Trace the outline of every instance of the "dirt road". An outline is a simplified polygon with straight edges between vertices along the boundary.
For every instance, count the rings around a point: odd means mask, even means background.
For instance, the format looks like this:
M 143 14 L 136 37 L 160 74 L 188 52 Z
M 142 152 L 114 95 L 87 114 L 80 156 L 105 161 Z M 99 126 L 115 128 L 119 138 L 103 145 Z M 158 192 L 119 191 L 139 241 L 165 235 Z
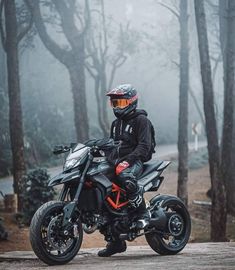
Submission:
M 172 269 L 176 270 L 193 269 L 193 270 L 204 269 L 208 270 L 215 269 L 235 270 L 235 242 L 231 242 L 229 243 L 198 243 L 188 244 L 182 252 L 174 256 L 160 256 L 153 252 L 148 246 L 136 247 L 128 247 L 127 252 L 108 258 L 99 258 L 96 254 L 98 249 L 82 249 L 72 262 L 65 266 L 54 266 L 50 267 L 50 270 L 57 270 L 64 269 L 68 270 L 109 269 L 123 269 L 127 270 L 134 269 L 152 269 L 156 270 L 161 269 Z M 48 268 L 41 262 L 33 256 L 31 252 L 21 252 L 19 253 L 10 253 L 0 254 L 0 269 L 9 270 L 17 269 L 22 270 L 32 269 L 36 270 Z

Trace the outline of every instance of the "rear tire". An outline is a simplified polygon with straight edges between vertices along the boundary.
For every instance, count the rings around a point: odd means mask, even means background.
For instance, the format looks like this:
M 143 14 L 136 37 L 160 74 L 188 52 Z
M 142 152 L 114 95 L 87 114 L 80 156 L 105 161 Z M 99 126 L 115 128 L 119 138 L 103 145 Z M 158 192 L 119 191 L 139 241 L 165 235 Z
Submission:
M 30 227 L 30 240 L 32 248 L 38 258 L 44 262 L 49 265 L 59 265 L 66 264 L 74 258 L 78 252 L 81 246 L 83 235 L 82 225 L 80 221 L 76 221 L 77 229 L 77 237 L 64 236 L 62 235 L 60 225 L 63 214 L 63 209 L 66 203 L 59 201 L 50 201 L 41 206 L 34 215 Z M 61 249 L 65 246 L 65 249 Z
M 163 233 L 151 233 L 144 235 L 150 247 L 156 252 L 161 255 L 174 255 L 180 252 L 185 246 L 188 242 L 190 236 L 191 230 L 191 221 L 190 216 L 187 209 L 183 203 L 179 198 L 171 196 L 165 196 L 163 201 L 161 201 L 161 208 L 163 208 L 164 212 L 176 212 L 173 218 L 168 220 L 167 227 Z M 181 224 L 177 227 L 179 228 L 175 227 L 175 223 Z

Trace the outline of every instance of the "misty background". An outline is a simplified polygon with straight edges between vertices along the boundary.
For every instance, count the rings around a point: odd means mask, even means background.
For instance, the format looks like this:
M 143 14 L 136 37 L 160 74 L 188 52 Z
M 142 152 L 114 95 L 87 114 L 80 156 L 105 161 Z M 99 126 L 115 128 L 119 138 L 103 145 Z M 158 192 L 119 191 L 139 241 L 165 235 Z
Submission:
M 56 159 L 52 154 L 53 147 L 58 144 L 68 145 L 72 142 L 83 142 L 88 139 L 108 137 L 111 124 L 114 117 L 105 93 L 119 84 L 130 83 L 137 89 L 139 98 L 139 108 L 146 110 L 155 128 L 157 145 L 173 145 L 178 147 L 177 163 L 178 169 L 177 195 L 188 206 L 188 193 L 187 186 L 190 164 L 188 142 L 194 142 L 196 132 L 207 147 L 204 151 L 203 159 L 209 168 L 211 189 L 203 191 L 211 200 L 211 239 L 217 241 L 226 241 L 226 221 L 227 213 L 235 213 L 235 170 L 235 65 L 235 0 L 168 0 L 164 1 L 150 0 L 115 0 L 111 1 L 105 0 L 84 1 L 72 0 L 0 0 L 0 69 L 0 177 L 13 174 L 13 189 L 18 199 L 18 211 L 24 206 L 25 176 L 32 169 L 45 166 L 50 168 L 62 163 L 60 159 Z M 200 153 L 193 152 L 195 159 L 201 159 Z M 202 128 L 195 131 L 196 125 Z
M 179 24 L 173 14 L 155 1 L 126 1 L 104 1 L 106 17 L 112 17 L 110 27 L 113 34 L 109 37 L 110 43 L 115 42 L 119 25 L 129 23 L 131 29 L 137 33 L 133 43 L 133 52 L 127 55 L 127 61 L 117 70 L 112 87 L 124 83 L 132 83 L 139 93 L 139 108 L 145 109 L 153 123 L 156 131 L 157 144 L 166 144 L 177 143 L 178 116 L 179 80 L 179 69 L 177 65 L 179 61 Z M 20 50 L 20 76 L 21 80 L 23 117 L 26 135 L 24 139 L 29 149 L 33 145 L 39 153 L 38 161 L 44 161 L 50 158 L 52 148 L 55 144 L 68 143 L 76 141 L 72 96 L 68 72 L 64 66 L 52 56 L 42 43 L 37 34 L 30 44 L 30 48 Z M 94 81 L 86 71 L 86 92 L 88 113 L 90 129 L 89 134 L 90 138 L 99 138 L 103 136 L 97 121 L 97 108 L 94 89 Z M 202 98 L 201 83 L 196 42 L 196 35 L 190 35 L 190 80 L 191 86 L 202 108 Z M 189 129 L 190 139 L 194 140 L 191 134 L 191 124 L 201 122 L 200 118 L 190 97 L 189 102 Z M 64 34 L 58 34 L 54 29 L 50 29 L 50 34 L 59 44 L 65 44 Z M 193 28 L 193 17 L 190 15 L 190 33 L 196 33 L 195 26 Z M 107 98 L 107 102 L 110 124 L 113 118 L 112 111 Z M 94 1 L 90 4 L 99 8 L 99 4 Z

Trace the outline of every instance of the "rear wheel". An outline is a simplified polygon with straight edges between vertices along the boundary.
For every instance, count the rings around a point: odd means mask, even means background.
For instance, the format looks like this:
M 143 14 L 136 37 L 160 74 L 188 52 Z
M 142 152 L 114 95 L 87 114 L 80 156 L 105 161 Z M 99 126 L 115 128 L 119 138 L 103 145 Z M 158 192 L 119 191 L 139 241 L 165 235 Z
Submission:
M 83 232 L 81 222 L 78 220 L 73 220 L 69 228 L 63 229 L 61 225 L 63 218 L 63 209 L 66 203 L 56 201 L 52 201 L 43 205 L 38 209 L 33 218 L 31 222 L 30 229 L 30 237 L 31 245 L 36 255 L 44 262 L 49 265 L 56 265 L 65 264 L 72 260 L 76 255 L 80 248 L 82 242 L 83 236 Z
M 163 233 L 157 232 L 149 233 L 145 235 L 147 241 L 151 248 L 156 252 L 162 255 L 173 255 L 178 253 L 184 248 L 188 241 L 190 236 L 191 230 L 191 223 L 190 216 L 187 209 L 181 200 L 177 198 L 173 197 L 168 197 L 161 203 L 161 207 L 169 218 L 168 217 L 167 225 Z

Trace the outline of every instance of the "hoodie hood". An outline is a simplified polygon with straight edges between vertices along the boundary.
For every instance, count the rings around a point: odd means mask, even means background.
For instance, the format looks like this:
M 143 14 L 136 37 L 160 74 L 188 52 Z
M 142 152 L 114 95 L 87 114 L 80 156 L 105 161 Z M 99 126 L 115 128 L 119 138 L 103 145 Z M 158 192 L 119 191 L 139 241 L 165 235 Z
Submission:
M 125 122 L 125 120 L 129 120 L 136 117 L 140 115 L 145 115 L 147 117 L 148 115 L 146 111 L 141 109 L 135 109 L 137 110 L 133 111 L 124 117 L 122 118 Z

